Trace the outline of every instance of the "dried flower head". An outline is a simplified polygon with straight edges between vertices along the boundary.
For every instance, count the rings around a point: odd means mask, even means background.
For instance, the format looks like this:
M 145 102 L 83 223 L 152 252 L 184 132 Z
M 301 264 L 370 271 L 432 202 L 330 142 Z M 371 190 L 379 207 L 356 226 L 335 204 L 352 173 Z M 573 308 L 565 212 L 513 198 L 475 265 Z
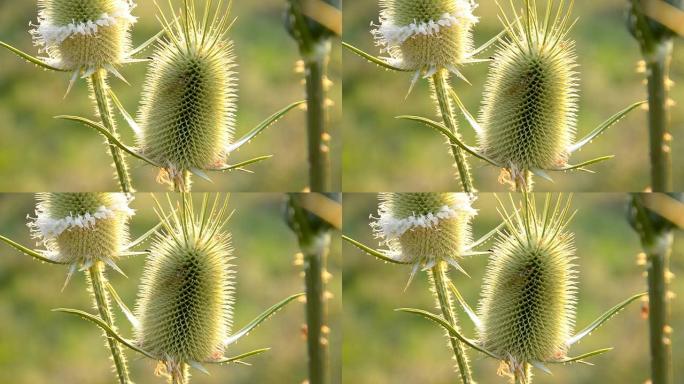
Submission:
M 74 71 L 75 76 L 84 71 L 85 78 L 97 70 L 103 68 L 118 75 L 116 67 L 129 60 L 130 44 L 130 29 L 137 19 L 130 13 L 136 4 L 129 0 L 38 0 L 39 9 L 38 24 L 30 31 L 33 36 L 34 44 L 40 47 L 48 56 L 46 63 L 57 68 Z
M 234 299 L 234 271 L 230 262 L 233 258 L 229 234 L 223 229 L 230 216 L 227 210 L 227 198 L 221 204 L 218 195 L 212 207 L 203 202 L 202 211 L 196 216 L 190 195 L 183 194 L 180 207 L 170 214 L 166 214 L 158 204 L 158 214 L 163 223 L 164 233 L 159 232 L 152 246 L 144 270 L 136 310 L 136 316 L 139 322 L 136 332 L 137 345 L 159 360 L 170 375 L 181 368 L 183 364 L 212 361 L 222 356 L 226 338 L 231 329 Z
M 237 104 L 237 80 L 232 41 L 224 39 L 231 26 L 227 10 L 221 9 L 221 1 L 213 11 L 213 16 L 209 17 L 213 1 L 207 1 L 203 19 L 197 19 L 194 0 L 188 0 L 181 15 L 177 15 L 172 11 L 171 19 L 166 18 L 160 8 L 162 23 L 168 38 L 157 46 L 144 87 L 139 114 L 140 130 L 137 143 L 144 154 L 163 166 L 169 180 L 182 185 L 184 172 L 216 169 L 223 165 L 234 133 L 235 115 Z

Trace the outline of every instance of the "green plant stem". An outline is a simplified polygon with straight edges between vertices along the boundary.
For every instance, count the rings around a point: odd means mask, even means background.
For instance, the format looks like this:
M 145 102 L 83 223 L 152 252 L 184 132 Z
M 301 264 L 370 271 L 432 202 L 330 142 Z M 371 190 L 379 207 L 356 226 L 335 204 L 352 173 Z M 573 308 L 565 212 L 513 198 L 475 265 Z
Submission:
M 529 171 L 524 171 L 524 175 L 522 179 L 514 179 L 514 188 L 515 192 L 523 192 L 525 193 L 533 191 L 533 174 Z
M 103 125 L 114 137 L 118 137 L 110 102 L 107 93 L 108 86 L 106 80 L 107 74 L 105 69 L 98 69 L 91 77 L 92 84 L 94 95 L 96 101 L 99 114 Z M 114 144 L 110 142 L 109 145 L 111 155 L 113 159 L 121 191 L 127 193 L 133 192 L 128 168 L 124 158 L 119 148 Z
M 330 160 L 330 136 L 327 126 L 328 122 L 326 101 L 327 101 L 325 82 L 331 47 L 329 38 L 316 39 L 312 34 L 303 12 L 301 0 L 289 0 L 291 12 L 294 19 L 293 26 L 296 30 L 295 37 L 299 46 L 300 53 L 304 62 L 307 98 L 307 126 L 310 190 L 312 192 L 330 192 L 332 187 L 331 183 Z
M 307 213 L 301 206 L 298 199 L 302 198 L 302 194 L 292 194 L 291 199 L 291 206 L 293 210 L 293 217 L 301 251 L 303 255 L 306 291 L 307 346 L 309 359 L 308 370 L 310 384 L 325 384 L 330 382 L 328 363 L 328 340 L 326 285 L 327 263 L 330 241 L 330 231 L 317 232 L 311 228 Z
M 672 180 L 671 137 L 669 131 L 670 118 L 668 88 L 669 72 L 672 55 L 672 38 L 662 35 L 651 29 L 651 24 L 643 12 L 641 0 L 632 0 L 632 8 L 635 19 L 635 31 L 645 61 L 648 85 L 649 109 L 650 156 L 651 164 L 651 191 L 656 192 L 670 192 L 673 188 Z
M 673 378 L 670 335 L 666 331 L 670 326 L 670 307 L 668 273 L 669 275 L 669 261 L 672 247 L 673 237 L 673 230 L 656 230 L 653 226 L 647 210 L 641 200 L 644 195 L 636 195 L 634 201 L 636 212 L 636 219 L 639 224 L 639 232 L 647 263 L 647 279 L 649 294 L 649 308 L 648 312 L 650 340 L 651 366 L 651 383 L 656 384 L 673 384 Z
M 529 364 L 525 363 L 521 371 L 515 370 L 514 373 L 514 383 L 517 384 L 529 384 L 532 382 L 531 375 L 531 367 Z
M 187 384 L 189 381 L 189 368 L 188 364 L 184 363 L 179 363 L 179 369 L 172 371 L 169 377 L 169 384 Z
M 93 266 L 88 269 L 88 274 L 91 292 L 93 296 L 95 305 L 102 320 L 108 324 L 112 329 L 116 330 L 113 318 L 110 300 L 108 295 L 105 289 L 106 279 L 104 271 L 105 267 L 104 262 L 98 261 Z M 120 384 L 126 384 L 131 383 L 125 356 L 119 343 L 114 339 L 105 334 Z
M 173 188 L 174 192 L 187 193 L 191 192 L 192 184 L 191 174 L 187 169 L 182 172 L 182 178 L 178 179 L 174 178 L 173 183 Z
M 430 271 L 430 280 L 432 284 L 432 289 L 435 293 L 437 304 L 445 320 L 456 329 L 460 330 L 456 320 L 455 312 L 452 298 L 447 286 L 448 278 L 447 274 L 448 266 L 447 262 L 440 261 Z M 473 383 L 468 360 L 463 347 L 460 341 L 454 337 L 449 337 L 449 341 L 453 351 L 456 360 L 462 383 L 467 384 Z
M 437 71 L 432 78 L 434 86 L 435 96 L 445 126 L 450 129 L 453 134 L 460 138 L 457 127 L 457 122 L 454 115 L 453 105 L 449 97 L 449 87 L 447 71 L 442 69 Z M 469 166 L 464 151 L 454 143 L 451 143 L 451 150 L 456 163 L 457 168 L 463 191 L 469 193 L 475 192 Z

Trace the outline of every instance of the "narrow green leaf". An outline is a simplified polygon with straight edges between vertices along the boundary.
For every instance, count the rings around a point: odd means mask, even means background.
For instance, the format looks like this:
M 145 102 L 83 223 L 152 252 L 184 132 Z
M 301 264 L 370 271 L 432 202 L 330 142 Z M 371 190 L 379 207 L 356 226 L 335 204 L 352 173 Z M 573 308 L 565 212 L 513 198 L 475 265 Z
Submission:
M 29 62 L 45 69 L 61 72 L 69 72 L 69 70 L 62 69 L 51 66 L 43 61 L 10 45 L 1 41 L 0 42 L 0 47 L 4 47 L 15 54 L 19 57 Z
M 395 67 L 389 64 L 384 60 L 367 53 L 360 49 L 346 42 L 342 42 L 343 47 L 348 49 L 362 58 L 372 63 L 380 66 L 386 69 L 402 72 L 412 72 L 412 70 L 408 70 Z
M 127 111 L 114 92 L 110 87 L 107 90 L 110 97 L 122 116 L 129 126 L 134 132 L 138 137 L 142 131 L 137 123 Z
M 400 119 L 414 121 L 422 123 L 438 131 L 447 137 L 452 145 L 456 145 L 468 153 L 496 167 L 503 167 L 491 159 L 484 155 L 479 153 L 476 149 L 469 146 L 464 143 L 459 139 L 444 125 L 429 119 L 417 116 L 402 115 L 395 118 Z
M 382 261 L 391 263 L 396 264 L 405 265 L 412 264 L 407 262 L 396 260 L 389 257 L 381 252 L 367 246 L 347 236 L 343 235 L 342 239 L 348 242 L 361 250 L 366 253 L 377 258 Z
M 85 320 L 92 322 L 106 332 L 108 336 L 113 338 L 120 343 L 135 351 L 144 355 L 152 359 L 157 360 L 157 358 L 150 353 L 134 345 L 132 341 L 124 338 L 116 332 L 105 322 L 101 318 L 80 310 L 61 308 L 51 310 L 54 312 L 60 312 L 75 315 Z
M 614 316 L 624 309 L 628 305 L 636 300 L 641 298 L 649 294 L 645 292 L 646 293 L 637 294 L 618 304 L 606 312 L 584 329 L 576 334 L 567 341 L 565 345 L 570 346 L 576 343 L 604 324 Z
M 142 52 L 157 41 L 164 35 L 166 31 L 163 28 L 162 30 L 140 45 L 131 51 L 128 55 L 131 58 Z
M 609 156 L 604 156 L 600 157 L 575 165 L 567 165 L 566 167 L 554 169 L 548 169 L 554 171 L 565 171 L 578 170 L 592 173 L 594 172 L 584 168 L 584 167 L 608 160 L 612 159 L 616 156 L 611 155 Z
M 404 312 L 418 315 L 436 323 L 441 326 L 451 335 L 470 347 L 482 353 L 498 360 L 502 360 L 500 357 L 480 346 L 474 341 L 463 336 L 457 331 L 444 319 L 434 314 L 423 310 L 411 308 L 400 308 L 395 310 L 397 311 Z
M 590 352 L 574 357 L 568 357 L 560 360 L 550 361 L 545 361 L 545 363 L 552 364 L 580 363 L 589 364 L 589 363 L 583 361 L 584 359 L 608 352 L 614 348 L 605 348 Z
M 482 325 L 481 321 L 473 309 L 467 303 L 451 280 L 449 280 L 448 283 L 450 289 L 456 298 L 459 303 L 473 323 L 477 329 L 481 329 Z
M 146 162 L 151 165 L 161 168 L 165 168 L 143 155 L 139 153 L 134 149 L 124 144 L 117 138 L 113 135 L 102 125 L 93 121 L 77 116 L 68 116 L 64 115 L 62 116 L 57 116 L 54 118 L 77 122 L 81 123 L 96 130 L 107 138 L 108 142 L 118 147 L 122 150 L 134 157 Z
M 220 172 L 237 170 L 241 170 L 247 172 L 243 167 L 272 158 L 272 155 L 261 156 L 256 158 L 245 161 L 232 165 L 226 165 L 223 167 L 215 169 L 206 169 L 209 171 L 216 171 Z
M 268 309 L 256 318 L 249 323 L 243 328 L 237 332 L 233 334 L 224 340 L 224 345 L 228 346 L 236 342 L 243 337 L 253 330 L 263 322 L 272 316 L 288 304 L 293 301 L 305 295 L 305 293 L 302 293 L 293 295 L 274 305 Z
M 64 265 L 68 264 L 67 263 L 56 261 L 48 258 L 41 254 L 41 253 L 26 247 L 20 244 L 15 242 L 10 239 L 0 235 L 0 240 L 18 251 L 34 258 L 40 261 L 52 264 Z
M 226 357 L 219 360 L 214 361 L 210 361 L 204 362 L 211 364 L 221 364 L 238 363 L 242 363 L 240 360 L 245 358 L 266 352 L 270 350 L 270 348 L 262 348 L 256 350 L 245 353 L 232 357 Z
M 482 133 L 483 130 L 477 121 L 467 109 L 457 94 L 453 89 L 454 88 L 449 88 L 449 93 L 451 97 L 461 111 L 464 116 L 473 129 L 478 135 Z
M 123 301 L 116 291 L 114 287 L 107 281 L 105 285 L 108 291 L 112 297 L 133 327 L 137 329 L 140 325 L 140 323 L 133 313 Z
M 617 113 L 601 124 L 597 127 L 585 137 L 569 147 L 567 152 L 572 153 L 580 149 L 589 143 L 602 133 L 625 117 L 629 113 L 635 109 L 647 103 L 647 101 L 642 101 L 633 104 L 628 107 Z
M 488 41 L 470 53 L 469 56 L 471 58 L 483 52 L 489 48 L 494 44 L 500 40 L 507 32 L 506 28 L 499 33 Z
M 230 153 L 240 148 L 249 142 L 255 137 L 269 127 L 275 123 L 289 112 L 294 109 L 302 105 L 306 104 L 306 101 L 299 101 L 289 105 L 281 110 L 272 115 L 268 118 L 262 122 L 241 138 L 227 147 L 227 152 Z

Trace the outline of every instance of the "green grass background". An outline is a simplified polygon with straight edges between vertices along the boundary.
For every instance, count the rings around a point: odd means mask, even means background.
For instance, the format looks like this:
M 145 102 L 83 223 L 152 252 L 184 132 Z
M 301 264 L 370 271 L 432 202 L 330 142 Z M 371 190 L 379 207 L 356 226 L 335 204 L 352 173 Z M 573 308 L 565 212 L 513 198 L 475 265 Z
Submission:
M 75 274 L 66 289 L 60 293 L 67 271 L 64 267 L 40 263 L 1 244 L 0 249 L 0 383 L 27 384 L 67 383 L 72 384 L 109 384 L 115 381 L 101 333 L 94 325 L 71 316 L 50 312 L 54 308 L 63 307 L 94 311 L 86 291 L 83 273 Z M 226 228 L 232 233 L 237 277 L 237 297 L 234 319 L 236 331 L 273 304 L 292 294 L 303 291 L 303 281 L 300 277 L 301 267 L 293 265 L 294 255 L 298 252 L 296 239 L 282 220 L 283 194 L 233 194 L 230 205 L 237 211 Z M 302 383 L 306 377 L 307 353 L 301 328 L 304 323 L 304 306 L 299 303 L 292 303 L 227 351 L 230 356 L 264 347 L 271 347 L 271 351 L 248 360 L 253 366 L 207 366 L 212 376 L 193 371 L 193 384 L 222 383 Z M 331 352 L 333 383 L 340 383 L 341 309 L 341 248 L 339 237 L 334 237 L 329 268 L 334 277 L 329 288 L 335 297 L 330 303 Z M 33 196 L 28 194 L 0 195 L 0 233 L 24 244 L 32 245 L 25 219 L 27 214 L 33 214 L 34 204 Z M 111 281 L 129 307 L 133 307 L 144 262 L 143 256 L 120 261 L 119 265 L 129 277 L 123 277 L 110 271 Z M 142 234 L 156 224 L 150 194 L 139 194 L 131 206 L 138 211 L 132 222 L 133 238 Z M 165 383 L 163 379 L 154 376 L 155 362 L 128 351 L 132 379 L 139 384 Z M 132 330 L 117 308 L 115 317 L 123 335 L 132 338 Z
M 88 97 L 85 81 L 79 81 L 67 98 L 63 99 L 69 79 L 68 74 L 43 71 L 22 61 L 4 49 L 0 53 L 0 176 L 0 191 L 16 192 L 51 191 L 101 191 L 118 189 L 108 150 L 99 134 L 78 124 L 54 120 L 53 116 L 64 114 L 94 118 L 94 109 Z M 236 137 L 240 137 L 264 119 L 292 102 L 304 99 L 303 76 L 295 71 L 295 63 L 299 58 L 297 46 L 284 29 L 285 0 L 262 0 L 258 1 L 234 1 L 232 15 L 238 18 L 229 37 L 234 40 L 239 72 L 239 99 Z M 214 184 L 198 179 L 194 185 L 195 191 L 243 191 L 274 192 L 303 190 L 308 184 L 305 117 L 303 111 L 294 111 L 242 149 L 230 156 L 229 162 L 233 163 L 272 153 L 273 159 L 250 167 L 256 174 L 237 172 L 213 175 Z M 18 1 L 0 0 L 0 39 L 35 55 L 38 49 L 32 46 L 28 23 L 36 20 L 37 8 L 35 1 Z M 330 76 L 336 83 L 329 94 L 337 106 L 331 109 L 333 178 L 337 189 L 340 183 L 340 135 L 337 129 L 341 116 L 341 85 L 339 80 L 341 53 L 337 45 L 334 50 Z M 117 79 L 112 79 L 111 84 L 130 113 L 137 112 L 140 92 L 146 70 L 146 63 L 125 66 L 121 71 L 132 85 L 128 86 Z M 140 19 L 133 29 L 133 44 L 140 44 L 160 30 L 153 1 L 140 1 L 133 13 Z M 155 182 L 157 171 L 137 160 L 131 160 L 134 185 L 139 191 L 165 191 L 166 187 Z M 124 143 L 134 144 L 132 131 L 119 120 Z
M 454 362 L 441 329 L 424 319 L 392 311 L 397 308 L 408 307 L 437 311 L 428 287 L 426 273 L 419 273 L 408 290 L 404 290 L 411 268 L 383 263 L 345 243 L 343 247 L 344 267 L 344 315 L 343 375 L 345 383 L 420 383 L 429 384 L 454 383 L 457 379 L 453 369 Z M 636 265 L 636 256 L 640 251 L 639 239 L 626 222 L 626 196 L 622 194 L 583 194 L 574 196 L 573 207 L 579 211 L 569 228 L 576 236 L 579 278 L 577 329 L 583 328 L 605 311 L 633 294 L 645 291 L 644 267 Z M 591 359 L 595 365 L 550 366 L 553 372 L 552 377 L 535 370 L 535 384 L 619 383 L 642 384 L 649 378 L 649 361 L 647 323 L 640 315 L 640 303 L 636 302 L 570 350 L 572 356 L 604 347 L 616 347 L 611 353 Z M 673 344 L 675 383 L 684 381 L 684 337 L 679 329 L 684 322 L 684 308 L 681 303 L 684 292 L 684 283 L 680 277 L 684 268 L 684 236 L 677 234 L 672 259 L 672 270 L 678 277 L 673 280 L 672 289 L 678 296 L 672 303 Z M 378 247 L 368 223 L 368 216 L 377 214 L 377 203 L 375 194 L 345 194 L 344 233 L 367 244 Z M 450 275 L 468 302 L 475 307 L 479 299 L 479 292 L 487 258 L 482 255 L 464 260 L 461 264 L 472 278 L 452 271 Z M 480 212 L 474 221 L 474 232 L 476 239 L 501 223 L 496 210 L 496 200 L 492 194 L 482 194 L 474 205 Z M 474 379 L 481 384 L 507 383 L 506 379 L 497 376 L 498 363 L 470 351 Z M 466 336 L 476 337 L 473 327 L 460 309 L 458 315 Z
M 430 98 L 427 81 L 421 81 L 405 100 L 412 74 L 389 72 L 371 64 L 344 50 L 344 127 L 343 184 L 345 192 L 460 190 L 460 184 L 456 182 L 453 161 L 443 138 L 432 130 L 416 123 L 395 120 L 394 116 L 405 114 L 436 118 L 436 113 Z M 642 81 L 645 75 L 636 73 L 636 64 L 640 57 L 637 43 L 626 30 L 626 0 L 605 0 L 601 1 L 577 1 L 573 15 L 581 18 L 569 37 L 576 40 L 580 75 L 579 136 L 583 136 L 614 113 L 632 103 L 647 98 Z M 538 191 L 643 191 L 649 183 L 646 113 L 638 110 L 571 158 L 574 163 L 605 155 L 616 154 L 616 159 L 591 167 L 599 174 L 553 173 L 554 183 L 538 179 Z M 369 23 L 378 19 L 378 1 L 349 1 L 344 4 L 344 40 L 375 55 L 380 54 L 369 32 Z M 674 190 L 684 190 L 684 159 L 681 155 L 684 145 L 681 138 L 684 133 L 684 87 L 678 84 L 671 95 L 679 105 L 673 109 Z M 470 86 L 460 81 L 452 82 L 472 114 L 478 112 L 488 64 L 466 66 L 462 71 L 474 85 Z M 502 29 L 497 17 L 497 8 L 493 0 L 482 0 L 475 13 L 482 20 L 475 28 L 475 39 L 478 45 L 490 39 Z M 501 191 L 509 188 L 497 182 L 499 170 L 472 159 L 476 185 L 480 191 Z M 676 83 L 684 82 L 684 56 L 679 42 L 675 48 L 672 77 Z M 476 142 L 472 129 L 459 117 L 465 141 L 473 146 Z

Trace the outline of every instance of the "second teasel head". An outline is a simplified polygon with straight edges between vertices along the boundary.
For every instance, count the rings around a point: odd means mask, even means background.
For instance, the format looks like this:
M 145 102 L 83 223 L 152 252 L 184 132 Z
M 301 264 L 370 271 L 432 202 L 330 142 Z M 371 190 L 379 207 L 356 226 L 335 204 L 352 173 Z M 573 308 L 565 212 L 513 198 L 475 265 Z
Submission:
M 524 177 L 524 173 L 531 170 L 543 170 L 558 169 L 567 165 L 570 147 L 575 136 L 578 104 L 578 79 L 574 42 L 567 37 L 571 25 L 570 14 L 571 8 L 564 8 L 564 0 L 560 0 L 557 10 L 548 9 L 546 19 L 537 14 L 536 2 L 528 0 L 522 15 L 514 14 L 511 19 L 504 17 L 508 35 L 494 55 L 485 89 L 483 104 L 479 119 L 482 131 L 478 138 L 482 153 L 507 169 L 513 182 Z
M 144 154 L 162 166 L 166 177 L 172 182 L 182 177 L 184 171 L 215 169 L 224 164 L 233 137 L 237 104 L 237 74 L 232 41 L 224 39 L 232 23 L 226 11 L 219 6 L 210 13 L 208 19 L 197 18 L 194 0 L 189 0 L 180 16 L 173 13 L 169 18 L 161 17 L 167 38 L 159 44 L 152 58 L 144 88 L 138 119 L 141 131 L 138 137 L 138 145 Z M 205 5 L 211 9 L 214 2 L 210 1 Z
M 370 222 L 375 234 L 389 249 L 388 255 L 395 260 L 423 268 L 430 268 L 443 260 L 457 267 L 459 258 L 471 241 L 470 220 L 477 212 L 471 207 L 472 197 L 461 193 L 381 193 L 379 197 L 378 217 Z
M 37 195 L 36 217 L 31 219 L 28 225 L 34 237 L 46 247 L 48 257 L 60 263 L 69 264 L 73 267 L 87 268 L 95 262 L 102 261 L 112 266 L 127 247 L 129 237 L 128 220 L 135 212 L 128 207 L 129 197 L 121 193 L 42 193 Z
M 456 68 L 466 60 L 472 48 L 472 28 L 478 19 L 472 14 L 477 5 L 472 0 L 380 0 L 381 12 L 379 22 L 372 31 L 377 44 L 389 55 L 389 64 L 405 70 L 428 73 L 443 69 L 458 72 Z
M 159 205 L 159 216 L 163 223 L 163 230 L 159 233 L 150 250 L 150 254 L 144 269 L 136 310 L 136 316 L 140 323 L 136 330 L 136 341 L 139 346 L 157 358 L 169 373 L 188 363 L 213 361 L 221 357 L 224 351 L 224 340 L 229 334 L 232 323 L 234 296 L 234 271 L 230 262 L 233 258 L 229 234 L 223 228 L 230 216 L 227 210 L 227 199 L 221 203 L 218 197 L 211 209 L 195 214 L 190 195 L 184 194 L 177 212 L 165 213 Z
M 576 308 L 577 280 L 576 276 L 573 234 L 566 229 L 570 219 L 569 200 L 564 204 L 559 196 L 554 209 L 548 196 L 544 212 L 537 212 L 533 198 L 525 197 L 521 211 L 510 214 L 502 205 L 502 214 L 506 222 L 505 231 L 501 233 L 493 249 L 484 279 L 482 296 L 479 308 L 480 328 L 480 345 L 497 355 L 505 358 L 510 369 L 524 376 L 526 364 L 559 360 L 565 357 L 568 347 L 567 343 L 573 331 Z
M 31 31 L 35 44 L 48 54 L 48 63 L 58 68 L 71 71 L 91 73 L 102 68 L 115 72 L 115 67 L 127 61 L 130 48 L 130 29 L 136 18 L 130 14 L 135 5 L 131 0 L 38 0 L 39 11 L 38 22 Z

